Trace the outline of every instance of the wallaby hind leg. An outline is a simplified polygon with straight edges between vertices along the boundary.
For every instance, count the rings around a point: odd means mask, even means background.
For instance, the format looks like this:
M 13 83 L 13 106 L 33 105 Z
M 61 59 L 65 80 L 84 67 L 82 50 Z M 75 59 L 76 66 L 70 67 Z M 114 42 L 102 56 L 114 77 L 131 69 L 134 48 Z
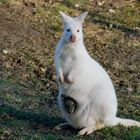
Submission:
M 56 131 L 57 131 L 70 128 L 73 127 L 68 123 L 62 123 L 58 125 L 53 129 Z

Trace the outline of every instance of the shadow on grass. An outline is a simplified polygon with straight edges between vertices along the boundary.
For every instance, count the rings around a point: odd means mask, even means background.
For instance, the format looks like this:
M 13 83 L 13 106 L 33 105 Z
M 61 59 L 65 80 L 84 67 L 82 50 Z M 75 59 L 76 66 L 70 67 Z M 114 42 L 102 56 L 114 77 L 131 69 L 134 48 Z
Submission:
M 119 30 L 125 34 L 127 36 L 135 37 L 139 38 L 140 36 L 140 30 L 128 27 L 125 27 L 127 26 L 120 24 L 122 23 L 118 24 L 114 23 L 110 20 L 108 19 L 104 16 L 99 15 L 98 12 L 93 14 L 94 13 L 89 12 L 90 17 L 90 21 L 95 24 L 101 25 L 101 26 L 114 29 Z
M 32 123 L 40 123 L 46 125 L 48 127 L 52 128 L 58 124 L 58 123 L 63 122 L 65 122 L 59 117 L 54 117 L 48 116 L 46 112 L 46 114 L 44 113 L 37 112 L 37 113 L 27 111 L 19 110 L 15 108 L 8 105 L 4 105 L 6 104 L 0 106 L 0 115 L 8 114 L 11 117 L 13 117 L 20 120 L 28 121 Z
M 140 31 L 136 29 L 130 28 L 123 25 L 116 24 L 109 21 L 105 21 L 107 20 L 105 17 L 94 14 L 89 14 L 93 17 L 97 17 L 101 19 L 97 19 L 93 18 L 92 22 L 96 24 L 102 25 L 108 27 L 122 31 L 125 35 L 132 35 L 134 37 L 140 37 Z
M 90 17 L 90 22 L 91 22 L 95 24 L 101 25 L 101 26 L 110 28 L 114 29 L 119 30 L 124 33 L 124 34 L 128 36 L 135 37 L 139 38 L 140 36 L 140 30 L 128 27 L 125 27 L 127 26 L 121 24 L 120 22 L 120 24 L 112 23 L 110 19 L 107 19 L 107 17 L 99 15 L 99 14 L 98 12 L 100 11 L 97 11 L 94 13 L 89 11 L 88 14 Z M 68 2 L 70 1 L 64 1 L 63 4 L 70 8 L 75 9 L 74 4 L 73 5 L 72 1 Z M 87 10 L 85 9 L 80 7 L 78 8 L 76 9 L 78 10 L 84 12 Z

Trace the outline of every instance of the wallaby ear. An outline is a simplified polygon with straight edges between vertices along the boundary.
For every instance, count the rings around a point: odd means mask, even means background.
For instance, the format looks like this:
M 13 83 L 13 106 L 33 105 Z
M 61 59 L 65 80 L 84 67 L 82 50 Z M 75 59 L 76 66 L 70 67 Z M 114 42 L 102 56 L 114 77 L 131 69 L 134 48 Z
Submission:
M 88 12 L 85 12 L 80 15 L 81 16 L 75 17 L 75 20 L 80 21 L 78 22 L 83 23 L 86 16 L 87 16 Z
M 68 22 L 73 18 L 67 15 L 61 11 L 59 11 L 60 14 L 63 20 L 64 24 L 68 23 Z

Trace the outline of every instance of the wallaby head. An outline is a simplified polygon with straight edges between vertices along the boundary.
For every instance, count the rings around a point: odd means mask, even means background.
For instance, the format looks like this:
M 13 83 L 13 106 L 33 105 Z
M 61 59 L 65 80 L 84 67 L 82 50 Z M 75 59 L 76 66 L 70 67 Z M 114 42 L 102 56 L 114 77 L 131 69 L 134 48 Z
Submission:
M 78 17 L 74 17 L 74 18 L 67 15 L 60 11 L 60 13 L 62 17 L 64 23 L 64 27 L 63 38 L 66 43 L 76 43 L 78 41 L 83 41 L 82 25 L 86 16 L 88 13 L 88 12 L 83 13 L 79 16 Z

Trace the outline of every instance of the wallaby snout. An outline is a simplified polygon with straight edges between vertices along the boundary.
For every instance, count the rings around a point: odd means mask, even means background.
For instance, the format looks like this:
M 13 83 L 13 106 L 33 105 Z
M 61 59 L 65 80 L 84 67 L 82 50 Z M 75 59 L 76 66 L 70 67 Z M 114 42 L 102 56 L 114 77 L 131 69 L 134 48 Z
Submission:
M 70 41 L 73 42 L 77 41 L 76 40 L 76 36 L 75 35 L 71 35 L 70 37 Z

